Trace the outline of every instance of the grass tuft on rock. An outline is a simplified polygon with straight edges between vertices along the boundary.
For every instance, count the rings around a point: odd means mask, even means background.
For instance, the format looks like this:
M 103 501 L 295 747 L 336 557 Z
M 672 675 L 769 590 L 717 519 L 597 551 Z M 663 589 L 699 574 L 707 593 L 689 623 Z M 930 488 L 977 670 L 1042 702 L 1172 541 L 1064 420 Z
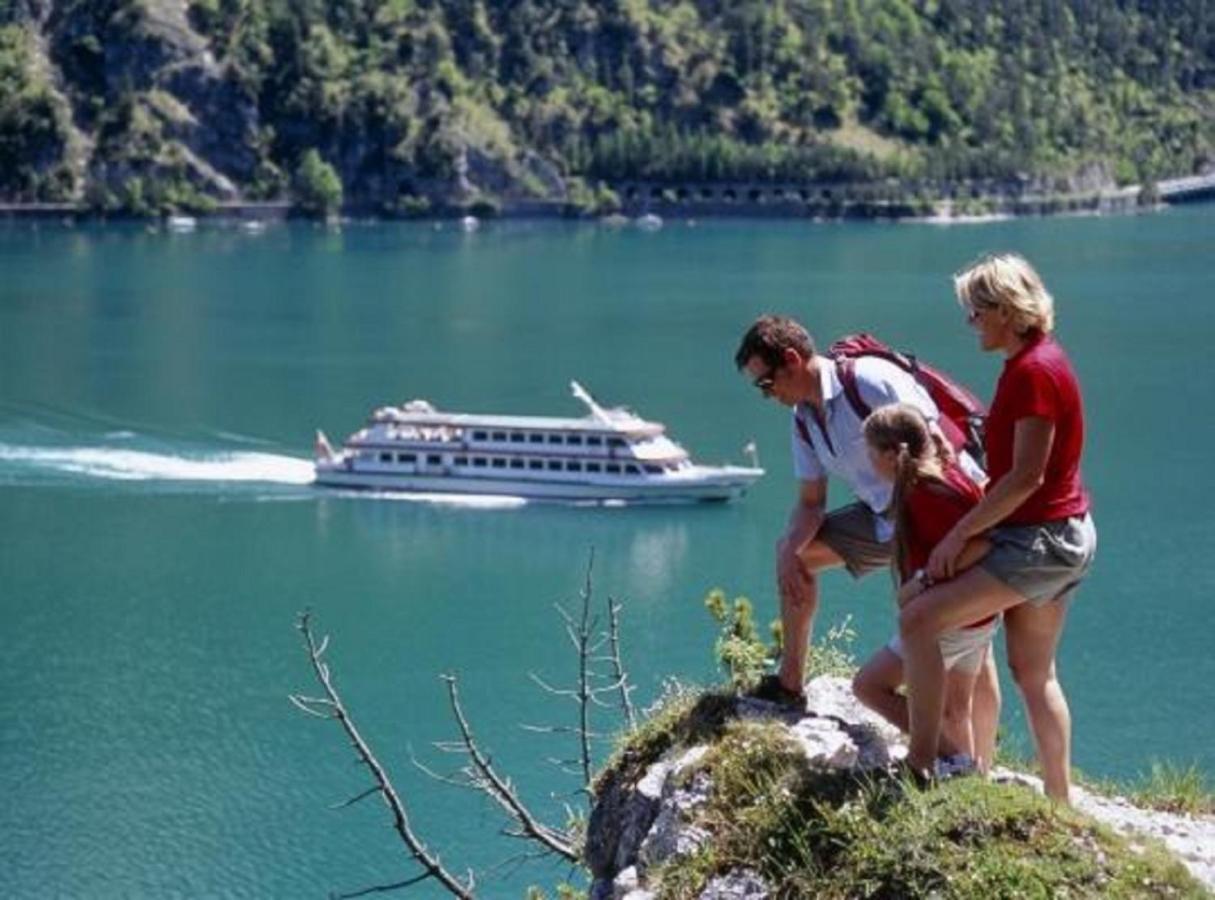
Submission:
M 713 876 L 744 866 L 759 871 L 778 897 L 836 898 L 933 896 L 943 898 L 1054 897 L 1107 898 L 1209 896 L 1184 868 L 1157 846 L 1136 847 L 1084 815 L 1060 807 L 1019 785 L 994 785 L 977 778 L 954 779 L 924 792 L 881 773 L 871 776 L 809 767 L 787 729 L 777 722 L 731 721 L 721 726 L 720 735 L 687 780 L 700 770 L 710 774 L 713 786 L 708 802 L 696 812 L 695 824 L 713 834 L 708 846 L 692 856 L 674 859 L 648 873 L 649 886 L 663 898 L 695 898 Z

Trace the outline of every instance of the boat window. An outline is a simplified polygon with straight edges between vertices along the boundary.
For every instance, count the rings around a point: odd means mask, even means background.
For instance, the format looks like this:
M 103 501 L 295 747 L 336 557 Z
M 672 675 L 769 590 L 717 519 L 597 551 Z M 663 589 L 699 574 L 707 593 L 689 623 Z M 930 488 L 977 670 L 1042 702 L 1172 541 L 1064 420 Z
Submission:
M 582 466 L 581 462 L 575 461 L 567 461 L 566 465 L 565 467 L 567 471 L 578 472 L 582 471 Z
M 453 463 L 457 466 L 468 466 L 468 456 L 456 456 Z
M 518 458 L 514 458 L 510 460 L 510 468 L 515 469 L 523 469 L 525 464 L 523 460 Z
M 613 447 L 623 447 L 626 445 L 624 439 L 617 437 L 610 437 L 608 440 L 608 446 Z
M 547 437 L 548 443 L 553 444 L 559 444 L 563 443 L 563 438 L 561 434 L 554 434 L 550 433 Z
M 427 456 L 427 464 L 433 466 L 442 464 L 442 458 L 440 455 L 432 454 Z
M 487 439 L 487 431 L 474 431 L 472 436 L 474 441 L 483 441 Z
M 619 474 L 621 471 L 621 465 L 614 463 L 610 463 L 606 465 L 606 472 L 613 474 Z
M 601 446 L 603 442 L 601 436 L 589 436 L 586 442 L 588 446 Z
M 586 465 L 586 470 L 589 472 L 600 472 L 602 468 L 601 464 L 597 462 L 588 462 Z
M 487 466 L 487 462 L 486 458 L 480 457 L 473 457 L 473 466 L 475 467 L 482 468 Z
M 543 443 L 544 439 L 544 435 L 540 433 L 532 433 L 528 435 L 528 441 L 531 443 Z
M 543 461 L 539 460 L 528 460 L 528 468 L 532 470 L 539 470 L 543 469 Z
M 381 463 L 390 463 L 393 461 L 393 457 L 392 453 L 386 452 L 381 452 L 379 458 Z
M 503 458 L 494 458 L 492 461 L 492 468 L 506 468 L 506 460 Z
M 558 471 L 562 469 L 562 465 L 561 461 L 557 460 L 548 460 L 547 467 L 549 470 Z
M 525 441 L 525 434 L 521 432 L 510 432 L 509 438 L 512 443 L 521 443 Z
M 416 462 L 416 455 L 412 453 L 399 453 L 397 456 L 397 463 L 412 463 Z
M 492 433 L 492 440 L 497 441 L 506 441 L 506 433 L 501 431 L 496 431 Z
M 626 471 L 630 474 L 640 474 L 640 471 L 637 465 L 630 464 L 626 466 Z
M 644 466 L 645 472 L 652 474 L 661 474 L 662 468 L 656 465 L 650 465 L 648 464 Z
M 578 435 L 569 435 L 566 439 L 566 443 L 570 445 L 582 445 L 583 441 L 582 436 Z

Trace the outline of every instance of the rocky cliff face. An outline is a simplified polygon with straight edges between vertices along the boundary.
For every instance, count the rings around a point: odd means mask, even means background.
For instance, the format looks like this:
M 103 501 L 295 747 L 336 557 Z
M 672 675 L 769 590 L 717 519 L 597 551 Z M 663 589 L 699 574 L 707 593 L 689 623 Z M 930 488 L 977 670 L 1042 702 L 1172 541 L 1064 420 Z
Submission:
M 276 108 L 277 131 L 267 120 L 260 83 L 232 57 L 219 61 L 210 40 L 195 29 L 188 0 L 86 2 L 82 0 L 16 0 L 0 14 L 0 25 L 21 48 L 23 77 L 40 98 L 23 100 L 26 110 L 44 109 L 43 124 L 32 128 L 29 116 L 13 126 L 27 133 L 18 154 L 26 175 L 21 183 L 0 184 L 0 201 L 71 200 L 136 210 L 149 194 L 171 205 L 197 205 L 206 200 L 288 199 L 291 186 L 290 165 L 276 151 L 276 141 L 315 146 L 335 166 L 350 204 L 390 213 L 397 198 L 412 197 L 425 209 L 446 203 L 469 203 L 483 196 L 564 200 L 565 186 L 555 166 L 534 152 L 495 145 L 474 127 L 442 128 L 457 117 L 430 85 L 421 84 L 409 96 L 385 95 L 385 105 L 423 117 L 427 124 L 412 137 L 394 123 L 392 114 L 360 111 L 360 117 L 330 122 Z M 420 171 L 415 156 L 397 149 L 411 140 L 411 145 L 433 142 L 440 157 L 431 171 Z
M 708 696 L 668 721 L 670 740 L 648 738 L 619 756 L 601 777 L 586 839 L 585 858 L 593 876 L 592 900 L 649 900 L 656 897 L 695 897 L 701 900 L 754 900 L 778 896 L 1021 896 L 1020 889 L 1039 894 L 1103 897 L 1129 889 L 1128 896 L 1201 896 L 1215 885 L 1215 819 L 1137 810 L 1125 801 L 1077 790 L 1077 813 L 1056 808 L 1039 796 L 1040 782 L 1002 769 L 991 784 L 977 776 L 959 777 L 922 792 L 891 775 L 891 765 L 906 753 L 900 735 L 854 700 L 847 680 L 824 676 L 808 684 L 809 709 L 792 711 L 759 701 Z M 1124 839 L 1099 826 L 1091 815 L 1126 835 Z M 1170 858 L 1154 841 L 1163 840 L 1178 858 Z

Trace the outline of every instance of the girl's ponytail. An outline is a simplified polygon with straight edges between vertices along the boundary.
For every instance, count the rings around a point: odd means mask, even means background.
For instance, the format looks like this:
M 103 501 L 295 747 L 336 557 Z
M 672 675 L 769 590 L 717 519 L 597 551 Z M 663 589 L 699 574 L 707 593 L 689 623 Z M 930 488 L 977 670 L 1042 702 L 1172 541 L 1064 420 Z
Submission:
M 890 514 L 895 526 L 894 531 L 894 565 L 896 574 L 903 572 L 905 563 L 909 555 L 908 526 L 907 517 L 906 500 L 918 478 L 918 465 L 906 441 L 900 441 L 897 446 L 896 473 L 892 494 Z

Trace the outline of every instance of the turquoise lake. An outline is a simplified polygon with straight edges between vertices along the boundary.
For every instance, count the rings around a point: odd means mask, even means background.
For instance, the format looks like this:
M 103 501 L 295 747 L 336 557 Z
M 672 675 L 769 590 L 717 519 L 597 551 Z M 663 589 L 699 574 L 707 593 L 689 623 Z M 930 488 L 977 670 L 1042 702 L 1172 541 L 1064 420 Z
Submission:
M 586 804 L 577 779 L 547 761 L 577 755 L 572 738 L 528 732 L 521 724 L 573 725 L 576 708 L 531 681 L 572 684 L 576 663 L 553 603 L 574 604 L 593 548 L 595 601 L 623 601 L 623 651 L 643 706 L 659 695 L 664 678 L 712 683 L 715 628 L 701 602 L 711 587 L 751 597 L 764 624 L 776 615 L 772 552 L 794 496 L 787 412 L 762 400 L 732 366 L 737 339 L 756 314 L 773 309 L 799 316 L 820 340 L 866 329 L 941 366 L 989 398 L 1001 360 L 981 353 L 952 296 L 949 275 L 985 250 L 1018 250 L 1039 266 L 1058 303 L 1059 335 L 1081 376 L 1090 422 L 1084 467 L 1102 543 L 1097 564 L 1073 608 L 1059 659 L 1075 722 L 1074 763 L 1089 775 L 1131 780 L 1158 759 L 1215 769 L 1215 469 L 1215 367 L 1215 205 L 1137 216 L 1020 220 L 951 227 L 884 223 L 672 222 L 656 233 L 572 223 L 495 222 L 472 234 L 430 224 L 278 225 L 257 236 L 204 222 L 194 234 L 172 235 L 135 226 L 0 225 L 0 872 L 6 897 L 308 897 L 400 880 L 414 873 L 378 800 L 330 810 L 368 786 L 336 725 L 298 713 L 286 695 L 316 690 L 294 625 L 298 610 L 311 608 L 344 699 L 404 794 L 418 831 L 454 870 L 477 869 L 483 897 L 519 896 L 529 883 L 553 887 L 569 870 L 548 862 L 501 865 L 531 848 L 497 835 L 503 820 L 482 798 L 430 780 L 410 760 L 450 773 L 462 762 L 432 746 L 456 735 L 440 673 L 456 672 L 475 733 L 537 811 L 556 824 Z M 376 406 L 422 397 L 447 410 L 579 416 L 567 382 L 576 377 L 604 404 L 625 404 L 666 426 L 700 461 L 743 461 L 742 445 L 753 439 L 768 473 L 739 504 L 619 508 L 432 502 L 330 494 L 307 485 L 314 428 L 340 441 Z M 818 632 L 850 615 L 858 657 L 886 642 L 893 624 L 887 579 L 827 576 Z M 1008 738 L 1028 747 L 1022 711 L 1004 671 Z M 597 727 L 611 733 L 620 723 L 605 712 Z M 426 884 L 406 896 L 444 896 Z

